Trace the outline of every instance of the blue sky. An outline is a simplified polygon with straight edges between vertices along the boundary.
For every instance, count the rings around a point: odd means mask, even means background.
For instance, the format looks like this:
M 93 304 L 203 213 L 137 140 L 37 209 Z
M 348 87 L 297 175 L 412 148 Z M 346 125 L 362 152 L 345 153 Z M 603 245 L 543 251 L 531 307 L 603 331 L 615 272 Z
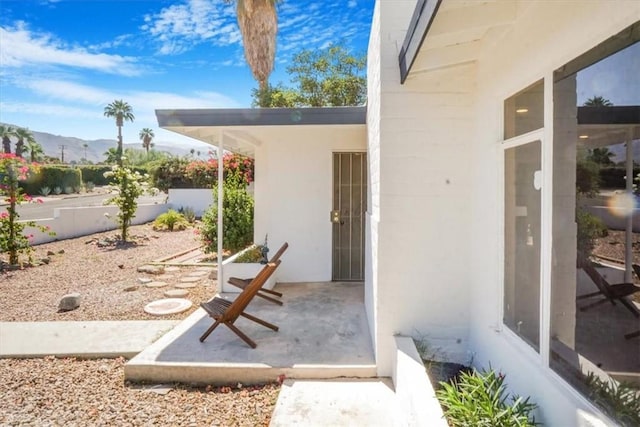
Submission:
M 158 108 L 219 108 L 250 107 L 251 89 L 257 86 L 244 60 L 241 38 L 235 18 L 235 5 L 216 0 L 0 0 L 0 121 L 39 131 L 85 139 L 115 139 L 117 134 L 114 121 L 103 116 L 104 107 L 115 99 L 123 99 L 131 105 L 136 118 L 133 123 L 126 122 L 123 131 L 124 143 L 137 143 L 139 130 L 146 127 L 154 128 L 156 143 L 193 141 L 158 128 L 154 110 Z M 284 0 L 278 4 L 279 26 L 275 67 L 270 83 L 288 82 L 286 68 L 293 55 L 303 49 L 323 48 L 333 42 L 343 41 L 353 52 L 366 52 L 374 0 Z

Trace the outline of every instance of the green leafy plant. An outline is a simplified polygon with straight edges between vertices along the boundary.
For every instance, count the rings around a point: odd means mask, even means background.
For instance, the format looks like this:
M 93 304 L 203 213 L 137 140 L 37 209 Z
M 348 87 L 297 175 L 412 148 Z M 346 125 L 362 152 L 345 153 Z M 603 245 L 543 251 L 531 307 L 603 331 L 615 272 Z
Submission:
M 184 215 L 170 208 L 168 211 L 158 216 L 155 220 L 153 224 L 153 230 L 166 230 L 170 231 L 179 230 L 183 230 L 187 228 L 189 224 Z
M 86 192 L 93 192 L 93 191 L 95 188 L 95 184 L 91 181 L 87 181 L 86 183 L 85 181 L 84 187 Z
M 56 195 L 60 195 L 62 192 L 62 188 L 58 186 L 57 186 L 53 188 L 53 193 Z
M 493 370 L 479 372 L 475 370 L 471 372 L 461 372 L 459 378 L 450 383 L 440 382 L 442 388 L 435 393 L 442 406 L 447 420 L 451 426 L 507 427 L 518 426 L 534 426 L 538 424 L 532 414 L 537 405 L 530 403 L 529 398 L 508 395 L 504 381 L 504 375 L 497 373 Z
M 266 263 L 267 261 L 264 256 L 263 252 L 264 246 L 260 245 L 249 248 L 241 254 L 236 258 L 234 262 L 239 263 Z
M 245 179 L 241 174 L 235 173 L 228 175 L 223 184 L 223 242 L 224 248 L 235 252 L 250 245 L 253 240 L 253 215 L 254 201 L 251 195 L 247 192 Z M 203 215 L 200 235 L 206 252 L 217 252 L 218 238 L 217 220 L 218 214 L 218 206 L 215 202 Z M 214 200 L 217 200 L 217 187 L 214 187 Z
M 126 167 L 121 167 L 115 164 L 110 172 L 105 172 L 105 176 L 112 178 L 115 184 L 109 187 L 116 195 L 108 199 L 104 204 L 114 204 L 119 208 L 118 221 L 121 231 L 121 240 L 126 243 L 128 236 L 128 229 L 135 215 L 137 208 L 137 198 L 146 193 L 154 194 L 155 189 L 151 188 L 148 182 L 149 180 L 147 175 L 141 175 L 138 171 L 133 171 Z
M 31 197 L 25 194 L 19 184 L 19 180 L 23 180 L 37 170 L 37 165 L 28 163 L 22 158 L 10 153 L 1 153 L 0 158 L 0 195 L 4 196 L 4 200 L 7 204 L 5 211 L 0 213 L 0 251 L 9 255 L 9 264 L 15 265 L 19 264 L 19 254 L 25 254 L 31 262 L 32 251 L 29 239 L 34 235 L 24 235 L 24 227 L 33 227 L 52 236 L 56 234 L 49 231 L 48 227 L 39 226 L 33 221 L 19 221 L 19 215 L 16 208 L 23 203 L 34 201 Z
M 67 194 L 73 194 L 74 192 L 74 187 L 70 186 L 66 186 L 64 189 L 64 193 Z
M 605 411 L 606 413 L 614 418 L 624 426 L 640 426 L 640 390 L 627 383 L 618 383 L 612 380 L 603 380 L 591 373 L 584 379 L 588 389 L 589 398 Z
M 39 190 L 39 194 L 43 196 L 48 196 L 51 192 L 51 188 L 46 186 L 44 186 Z
M 195 213 L 193 209 L 189 207 L 182 207 L 177 211 L 182 214 L 188 223 L 192 224 L 195 223 L 196 217 Z
M 577 247 L 579 255 L 587 259 L 591 254 L 595 246 L 595 239 L 607 236 L 608 230 L 603 221 L 599 218 L 581 208 L 577 208 L 576 211 L 577 235 Z

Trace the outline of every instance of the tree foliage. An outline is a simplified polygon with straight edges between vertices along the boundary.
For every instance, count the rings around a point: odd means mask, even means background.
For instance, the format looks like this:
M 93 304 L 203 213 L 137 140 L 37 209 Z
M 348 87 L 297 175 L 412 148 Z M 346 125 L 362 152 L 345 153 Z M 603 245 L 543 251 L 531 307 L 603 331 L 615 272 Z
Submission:
M 116 156 L 116 160 L 119 165 L 122 166 L 123 141 L 121 129 L 125 121 L 134 122 L 135 117 L 132 111 L 132 107 L 126 102 L 122 100 L 114 100 L 113 102 L 107 105 L 104 109 L 104 116 L 106 117 L 115 118 L 118 131 L 118 135 Z
M 330 106 L 349 106 L 362 105 L 366 99 L 366 78 L 365 74 L 366 54 L 353 54 L 342 44 L 334 44 L 323 50 L 317 50 L 305 49 L 294 56 L 291 65 L 286 68 L 295 87 L 286 87 L 282 82 L 275 86 L 270 85 L 263 89 L 258 88 L 252 91 L 253 105 L 263 107 L 296 107 L 309 106 L 313 107 Z

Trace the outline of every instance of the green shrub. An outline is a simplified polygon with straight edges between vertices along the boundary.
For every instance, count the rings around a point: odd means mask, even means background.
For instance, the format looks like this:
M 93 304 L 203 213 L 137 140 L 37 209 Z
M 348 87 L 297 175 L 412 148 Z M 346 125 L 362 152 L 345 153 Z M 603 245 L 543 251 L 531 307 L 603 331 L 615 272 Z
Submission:
M 246 190 L 246 186 L 242 177 L 235 174 L 227 177 L 223 185 L 223 247 L 234 252 L 249 246 L 253 240 L 253 216 L 254 200 Z M 201 238 L 205 246 L 205 252 L 217 252 L 218 238 L 217 222 L 218 210 L 217 201 L 205 212 L 202 219 L 203 223 L 200 232 Z M 217 200 L 217 187 L 214 187 L 214 200 Z
M 608 230 L 606 226 L 602 220 L 594 215 L 578 207 L 576 210 L 577 236 L 577 249 L 580 255 L 587 258 L 591 255 L 594 248 L 596 239 L 607 236 Z
M 168 211 L 158 216 L 155 220 L 153 224 L 153 230 L 166 230 L 170 231 L 179 230 L 183 230 L 188 227 L 189 223 L 184 216 L 180 213 L 170 208 Z
M 28 179 L 20 182 L 20 185 L 24 192 L 31 195 L 38 194 L 43 187 L 53 188 L 58 187 L 62 189 L 69 187 L 73 188 L 81 186 L 81 175 L 79 169 L 56 165 L 44 165 L 39 168 L 39 172 Z
M 181 214 L 182 214 L 187 221 L 188 222 L 192 224 L 196 221 L 196 217 L 195 213 L 193 209 L 189 207 L 182 207 L 177 211 Z
M 153 186 L 164 192 L 167 192 L 169 188 L 193 188 L 191 181 L 186 176 L 186 166 L 190 163 L 188 159 L 176 157 L 170 157 L 160 162 L 151 172 Z
M 585 380 L 588 389 L 589 398 L 594 402 L 623 426 L 640 426 L 640 390 L 627 383 L 617 383 L 613 380 L 605 381 L 590 373 Z
M 267 261 L 264 256 L 263 251 L 264 246 L 260 245 L 249 249 L 236 258 L 234 262 L 239 263 L 266 263 Z
M 56 186 L 55 188 L 54 186 L 53 193 L 56 195 L 60 195 L 62 192 L 62 188 L 58 186 Z
M 538 426 L 532 413 L 538 405 L 529 402 L 529 398 L 524 399 L 518 396 L 509 397 L 504 384 L 504 376 L 492 370 L 479 372 L 474 370 L 472 373 L 462 371 L 458 380 L 454 380 L 450 383 L 440 382 L 442 388 L 435 393 L 443 408 L 445 415 L 449 424 L 454 427 L 461 426 L 506 427 L 519 426 Z

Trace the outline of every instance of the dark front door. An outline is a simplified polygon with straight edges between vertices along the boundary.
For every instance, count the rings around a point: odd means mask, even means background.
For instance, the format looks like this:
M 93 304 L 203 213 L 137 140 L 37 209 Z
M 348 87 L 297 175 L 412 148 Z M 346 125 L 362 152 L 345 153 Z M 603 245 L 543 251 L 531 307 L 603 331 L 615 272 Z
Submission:
M 367 160 L 366 153 L 355 152 L 353 153 L 333 153 L 333 209 L 331 213 L 331 220 L 333 224 L 332 267 L 332 281 L 364 281 L 364 262 L 365 218 L 367 195 Z

